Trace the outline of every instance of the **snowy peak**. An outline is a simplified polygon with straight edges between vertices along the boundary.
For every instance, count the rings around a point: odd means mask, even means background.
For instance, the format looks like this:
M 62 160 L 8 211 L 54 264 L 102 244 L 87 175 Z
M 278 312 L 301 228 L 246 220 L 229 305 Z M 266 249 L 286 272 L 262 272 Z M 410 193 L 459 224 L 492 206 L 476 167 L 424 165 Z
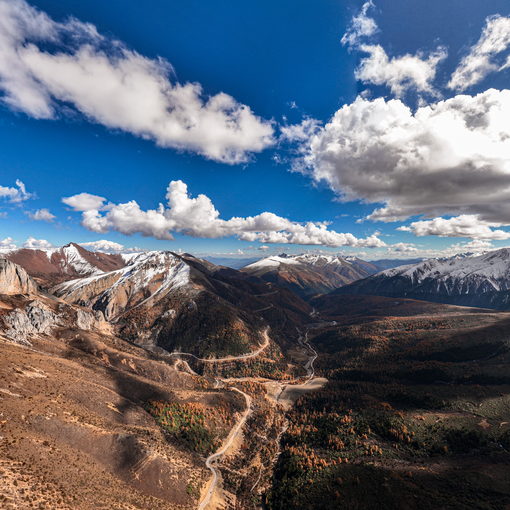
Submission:
M 447 258 L 430 259 L 417 263 L 386 270 L 366 279 L 352 284 L 337 292 L 345 294 L 361 294 L 397 297 L 406 297 L 455 304 L 506 309 L 510 306 L 510 249 L 504 248 L 479 255 L 465 254 Z
M 343 257 L 335 255 L 314 254 L 308 253 L 297 255 L 288 255 L 283 253 L 277 256 L 271 256 L 260 260 L 243 268 L 242 271 L 270 282 L 284 286 L 295 292 L 302 297 L 310 297 L 316 294 L 328 292 L 342 286 L 375 273 L 378 269 L 370 263 L 353 257 L 348 260 Z
M 505 248 L 480 255 L 468 256 L 456 256 L 448 258 L 430 259 L 415 265 L 404 266 L 384 271 L 379 274 L 389 277 L 400 276 L 418 283 L 430 278 L 442 281 L 451 280 L 459 281 L 464 280 L 483 280 L 487 282 L 496 290 L 507 290 L 510 286 L 510 250 Z
M 53 288 L 53 293 L 69 302 L 100 309 L 104 312 L 106 318 L 111 319 L 121 313 L 139 306 L 166 296 L 170 292 L 187 284 L 190 280 L 190 268 L 182 259 L 170 252 L 149 252 L 139 254 L 133 257 L 128 265 L 120 269 L 115 270 L 65 282 Z
M 249 270 L 263 268 L 277 268 L 281 265 L 296 265 L 301 264 L 311 266 L 316 266 L 321 267 L 329 265 L 332 266 L 352 266 L 356 264 L 361 263 L 369 265 L 370 263 L 363 261 L 356 257 L 343 257 L 336 255 L 315 254 L 307 253 L 296 255 L 290 255 L 283 253 L 279 255 L 267 257 L 249 265 L 244 268 Z
M 58 248 L 44 249 L 32 249 L 24 248 L 7 253 L 4 257 L 21 266 L 33 277 L 43 285 L 47 286 L 78 277 L 105 273 L 123 267 L 126 263 L 121 256 L 97 252 L 91 252 L 77 244 L 71 243 Z

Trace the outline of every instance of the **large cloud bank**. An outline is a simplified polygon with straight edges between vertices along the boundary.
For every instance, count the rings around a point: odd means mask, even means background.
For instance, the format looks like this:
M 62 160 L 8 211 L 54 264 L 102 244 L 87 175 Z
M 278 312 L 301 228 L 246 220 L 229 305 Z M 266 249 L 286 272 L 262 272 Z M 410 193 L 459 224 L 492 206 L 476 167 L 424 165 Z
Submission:
M 117 204 L 107 202 L 105 198 L 85 193 L 63 198 L 64 203 L 82 214 L 82 225 L 92 231 L 100 233 L 115 231 L 128 235 L 136 233 L 160 239 L 172 240 L 175 232 L 195 237 L 216 238 L 235 236 L 242 240 L 253 242 L 334 246 L 381 247 L 386 244 L 375 235 L 360 239 L 349 233 L 339 233 L 329 229 L 326 222 L 310 222 L 302 223 L 294 222 L 270 212 L 264 212 L 258 215 L 249 217 L 235 217 L 224 221 L 208 196 L 201 194 L 194 198 L 189 196 L 187 185 L 181 180 L 170 182 L 166 193 L 167 205 L 160 204 L 156 209 L 143 210 L 135 200 Z

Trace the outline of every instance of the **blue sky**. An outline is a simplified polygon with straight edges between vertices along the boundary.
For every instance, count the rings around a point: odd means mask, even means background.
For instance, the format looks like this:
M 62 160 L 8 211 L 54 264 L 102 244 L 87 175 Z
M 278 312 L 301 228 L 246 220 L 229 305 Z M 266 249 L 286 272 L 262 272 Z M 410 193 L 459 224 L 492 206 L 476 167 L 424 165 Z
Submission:
M 361 254 L 364 258 L 428 255 L 507 245 L 510 216 L 506 211 L 510 151 L 503 137 L 493 141 L 499 125 L 495 114 L 487 115 L 470 131 L 439 150 L 427 137 L 437 129 L 447 137 L 446 116 L 460 111 L 463 121 L 488 104 L 501 115 L 508 112 L 507 96 L 493 94 L 460 102 L 439 113 L 434 104 L 466 94 L 472 99 L 492 88 L 506 93 L 510 72 L 504 65 L 510 43 L 505 37 L 510 8 L 505 1 L 418 1 L 382 0 L 365 5 L 364 18 L 377 26 L 369 33 L 357 32 L 351 18 L 359 16 L 365 3 L 338 1 L 220 2 L 153 0 L 150 5 L 129 1 L 36 0 L 29 3 L 0 1 L 0 9 L 10 9 L 0 28 L 0 38 L 13 49 L 14 64 L 0 66 L 0 86 L 3 103 L 0 109 L 0 239 L 21 246 L 30 237 L 53 244 L 109 240 L 130 248 L 183 250 L 201 255 L 211 253 L 252 255 L 267 252 L 318 250 Z M 79 88 L 79 52 L 90 47 L 87 63 L 107 58 L 116 73 L 123 62 L 141 69 L 163 87 L 196 82 L 201 85 L 199 123 L 211 121 L 211 127 L 178 140 L 170 134 L 174 120 L 144 119 L 144 107 L 118 124 L 109 98 L 102 95 L 103 75 L 92 76 L 90 85 Z M 416 130 L 408 145 L 425 154 L 428 161 L 410 164 L 407 149 L 386 138 L 369 150 L 351 133 L 363 133 L 372 141 L 388 132 L 371 134 L 364 121 L 390 117 L 389 129 Z M 205 106 L 208 98 L 223 92 L 236 104 L 250 107 L 246 120 L 235 122 L 246 144 L 232 148 L 229 123 L 237 114 L 227 109 L 211 117 Z M 190 200 L 203 193 L 211 200 L 192 205 L 178 217 L 171 213 L 165 197 L 170 181 L 183 181 L 188 189 L 175 200 Z M 473 49 L 492 15 L 498 15 L 498 42 L 488 34 L 484 51 Z M 93 215 L 79 200 L 61 201 L 85 193 L 105 198 Z M 149 94 L 128 91 L 125 109 L 117 93 L 122 112 L 137 108 L 132 98 L 146 100 Z M 359 145 L 356 153 L 327 151 L 340 140 Z M 402 112 L 387 111 L 391 100 L 411 109 L 412 128 Z M 414 113 L 431 105 L 437 114 L 434 119 L 416 120 Z M 470 68 L 457 74 L 458 82 L 450 81 L 461 61 L 471 55 Z M 44 22 L 33 28 L 26 17 L 45 12 Z M 160 202 L 168 211 L 150 219 L 145 211 L 156 211 Z M 136 200 L 138 211 L 128 213 L 119 206 Z M 202 134 L 219 133 L 207 147 L 201 142 Z M 343 117 L 325 127 L 340 108 L 347 108 Z M 474 70 L 484 75 L 465 88 Z M 397 175 L 388 165 L 408 165 Z M 388 61 L 374 61 L 378 47 Z M 28 194 L 22 195 L 15 181 L 23 181 Z M 184 96 L 173 88 L 178 109 Z M 342 36 L 351 29 L 352 41 L 341 43 Z M 241 225 L 217 221 L 243 218 Z M 396 150 L 402 155 L 398 163 L 389 156 Z M 360 77 L 360 65 L 373 56 Z M 257 217 L 267 211 L 278 218 Z M 486 46 L 503 43 L 501 51 Z M 378 208 L 386 211 L 367 219 Z M 398 60 L 407 54 L 416 60 Z M 359 94 L 361 103 L 351 108 Z M 384 102 L 374 110 L 377 98 Z M 454 161 L 444 153 L 456 153 Z

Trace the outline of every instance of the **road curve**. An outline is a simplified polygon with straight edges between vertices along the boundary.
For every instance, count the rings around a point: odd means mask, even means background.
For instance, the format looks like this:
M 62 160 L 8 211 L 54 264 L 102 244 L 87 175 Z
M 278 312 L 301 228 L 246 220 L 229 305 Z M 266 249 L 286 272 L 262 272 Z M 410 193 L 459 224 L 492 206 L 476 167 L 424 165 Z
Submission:
M 200 362 L 209 363 L 227 362 L 244 360 L 258 356 L 262 352 L 269 346 L 270 341 L 268 333 L 270 327 L 267 327 L 262 334 L 264 338 L 263 344 L 259 346 L 256 350 L 239 356 L 229 356 L 221 358 L 201 358 L 191 353 L 182 352 L 176 351 L 168 353 L 163 356 L 188 356 L 193 358 Z

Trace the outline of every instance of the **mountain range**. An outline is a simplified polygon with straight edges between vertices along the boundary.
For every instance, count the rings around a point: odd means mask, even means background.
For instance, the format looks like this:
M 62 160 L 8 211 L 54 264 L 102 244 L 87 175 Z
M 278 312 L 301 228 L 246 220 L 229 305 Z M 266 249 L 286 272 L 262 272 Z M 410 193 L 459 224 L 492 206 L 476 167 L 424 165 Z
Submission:
M 482 254 L 466 254 L 445 258 L 430 259 L 417 263 L 389 269 L 335 290 L 332 294 L 356 294 L 411 298 L 442 303 L 498 309 L 504 310 L 510 308 L 510 249 L 504 248 Z
M 475 497 L 499 504 L 502 493 L 480 475 L 495 469 L 495 457 L 483 454 L 482 447 L 496 453 L 501 471 L 494 470 L 498 487 L 507 487 L 508 445 L 508 313 L 442 304 L 461 300 L 508 309 L 503 298 L 510 293 L 510 250 L 424 261 L 378 272 L 374 264 L 357 259 L 317 255 L 267 257 L 240 272 L 187 254 L 159 251 L 113 255 L 90 252 L 72 243 L 59 249 L 12 252 L 0 260 L 0 389 L 2 434 L 10 439 L 0 443 L 4 493 L 21 508 L 26 497 L 40 508 L 151 508 L 192 510 L 207 505 L 207 494 L 221 501 L 222 509 L 255 508 L 253 486 L 260 502 L 266 498 L 274 508 L 315 508 L 315 501 L 338 501 L 338 480 L 347 480 L 347 508 L 376 508 L 383 493 L 388 509 L 403 498 L 405 507 L 413 508 L 414 492 L 429 496 L 440 509 L 450 472 L 421 480 L 414 473 L 471 455 L 477 462 L 458 474 L 456 499 L 466 509 Z M 383 477 L 375 468 L 383 455 L 396 461 L 384 464 Z M 324 468 L 331 471 L 333 478 L 323 478 Z M 373 493 L 360 486 L 374 484 Z M 392 491 L 384 489 L 390 479 Z
M 379 269 L 373 264 L 354 257 L 343 257 L 332 255 L 322 255 L 308 254 L 292 255 L 283 254 L 276 256 L 269 256 L 242 268 L 242 272 L 258 277 L 264 280 L 287 288 L 305 298 L 318 294 L 326 293 L 344 285 L 376 273 Z

